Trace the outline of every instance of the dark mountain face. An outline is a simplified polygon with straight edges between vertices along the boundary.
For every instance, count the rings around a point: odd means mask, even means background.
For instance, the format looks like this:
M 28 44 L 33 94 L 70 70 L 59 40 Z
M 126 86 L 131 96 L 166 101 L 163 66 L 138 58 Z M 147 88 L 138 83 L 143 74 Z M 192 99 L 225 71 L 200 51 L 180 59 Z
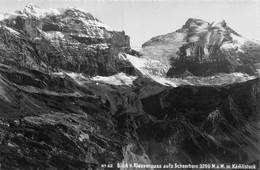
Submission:
M 131 163 L 160 165 L 172 163 L 192 164 L 203 163 L 234 163 L 257 164 L 259 151 L 260 78 L 236 84 L 217 86 L 196 86 L 190 85 L 173 88 L 151 77 L 146 77 L 140 68 L 135 65 L 134 60 L 141 61 L 138 53 L 130 48 L 129 38 L 124 32 L 115 30 L 107 26 L 90 14 L 77 9 L 71 8 L 60 10 L 48 10 L 29 5 L 24 10 L 17 12 L 17 16 L 0 21 L 0 167 L 7 170 L 20 169 L 105 169 L 101 164 L 113 165 L 112 169 L 119 169 L 116 163 Z
M 159 147 L 162 153 L 168 153 L 166 159 L 156 156 L 159 151 L 151 151 L 146 148 L 149 156 L 151 156 L 153 162 L 165 164 L 173 159 L 180 163 L 187 163 L 192 159 L 193 163 L 210 162 L 213 160 L 223 163 L 234 163 L 238 162 L 242 163 L 255 162 L 259 154 L 258 144 L 259 135 L 255 134 L 259 132 L 258 122 L 259 122 L 260 100 L 259 91 L 260 83 L 259 78 L 246 83 L 236 84 L 228 86 L 208 87 L 197 87 L 185 86 L 172 89 L 168 89 L 156 95 L 141 100 L 145 111 L 161 120 L 154 123 L 148 123 L 139 129 L 139 135 L 146 145 L 153 145 Z M 171 156 L 172 152 L 175 153 Z

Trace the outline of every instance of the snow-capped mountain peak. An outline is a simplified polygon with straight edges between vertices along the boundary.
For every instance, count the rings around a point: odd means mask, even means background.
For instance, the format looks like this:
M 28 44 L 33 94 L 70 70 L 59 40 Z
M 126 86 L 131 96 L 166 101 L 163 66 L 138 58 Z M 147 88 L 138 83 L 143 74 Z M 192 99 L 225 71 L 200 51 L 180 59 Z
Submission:
M 93 19 L 97 20 L 97 19 L 93 17 L 90 13 L 88 13 L 81 9 L 76 7 L 58 8 L 57 9 L 53 8 L 41 8 L 34 4 L 30 4 L 27 4 L 24 9 L 11 12 L 4 13 L 0 14 L 0 20 L 9 19 L 10 19 L 14 18 L 18 16 L 29 17 L 39 18 L 40 19 L 49 16 L 68 14 L 74 13 L 73 14 L 74 16 L 81 17 L 89 16 L 91 15 Z M 71 12 L 68 12 L 69 11 Z
M 32 18 L 40 20 L 43 18 L 47 18 L 53 16 L 60 17 L 62 18 L 61 22 L 65 22 L 78 21 L 80 22 L 74 23 L 75 27 L 78 27 L 75 25 L 79 24 L 84 26 L 82 27 L 90 27 L 88 26 L 104 29 L 107 31 L 119 31 L 121 30 L 116 30 L 105 24 L 96 18 L 91 14 L 81 9 L 76 7 L 60 8 L 56 9 L 50 8 L 41 8 L 36 5 L 32 4 L 27 4 L 24 9 L 13 12 L 4 13 L 0 14 L 0 21 L 7 20 L 11 20 L 16 18 L 19 16 L 23 18 Z M 101 32 L 99 31 L 102 35 L 102 30 Z
M 11 19 L 15 18 L 19 16 L 24 17 L 28 17 L 43 18 L 47 16 L 56 15 L 60 15 L 64 13 L 67 9 L 59 8 L 61 9 L 54 9 L 50 8 L 46 9 L 38 7 L 37 5 L 31 4 L 27 4 L 24 9 L 11 12 L 4 13 L 0 14 L 0 20 Z
M 259 63 L 259 53 L 260 47 L 259 42 L 248 39 L 240 35 L 228 26 L 225 20 L 221 20 L 212 22 L 207 22 L 199 19 L 189 18 L 183 26 L 183 27 L 175 32 L 153 37 L 143 45 L 142 53 L 144 57 L 151 58 L 163 62 L 168 70 L 167 75 L 169 77 L 184 75 L 188 72 L 198 76 L 208 76 L 213 74 L 224 73 L 242 72 L 251 75 L 256 75 L 260 65 L 254 63 Z M 181 39 L 177 39 L 173 37 L 184 37 Z
M 36 5 L 32 4 L 28 4 L 21 12 L 23 15 L 27 16 L 31 16 L 35 17 L 42 18 L 48 15 L 59 15 L 65 10 L 63 9 L 43 9 L 39 7 Z

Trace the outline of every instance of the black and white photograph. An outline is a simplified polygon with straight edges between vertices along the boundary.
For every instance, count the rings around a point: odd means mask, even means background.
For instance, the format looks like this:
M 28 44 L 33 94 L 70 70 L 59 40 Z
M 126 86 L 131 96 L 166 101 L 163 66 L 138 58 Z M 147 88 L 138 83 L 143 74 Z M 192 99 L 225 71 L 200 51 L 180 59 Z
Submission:
M 260 1 L 256 0 L 0 0 L 0 170 L 213 170 L 260 170 Z

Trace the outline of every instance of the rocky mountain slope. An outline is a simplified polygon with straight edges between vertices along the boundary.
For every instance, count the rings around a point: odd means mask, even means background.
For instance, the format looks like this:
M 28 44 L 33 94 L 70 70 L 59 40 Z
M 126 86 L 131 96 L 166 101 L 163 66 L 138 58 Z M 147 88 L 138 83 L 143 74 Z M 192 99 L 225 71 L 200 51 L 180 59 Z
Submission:
M 125 70 L 130 74 L 134 74 L 134 70 L 128 62 L 120 60 L 118 56 L 118 52 L 127 52 L 130 50 L 129 37 L 122 31 L 117 31 L 104 24 L 90 14 L 77 9 L 61 9 L 53 12 L 53 10 L 43 10 L 35 6 L 27 5 L 25 9 L 17 12 L 18 16 L 14 17 L 8 16 L 12 19 L 6 19 L 2 21 L 1 30 L 1 37 L 4 43 L 1 47 L 1 59 L 3 64 L 8 63 L 13 63 L 13 65 L 27 67 L 31 68 L 32 67 L 36 70 L 47 72 L 52 71 L 58 72 L 62 70 L 70 72 L 79 72 L 91 75 L 112 75 L 120 71 Z M 7 50 L 11 47 L 13 50 L 9 51 Z M 4 57 L 7 55 L 12 57 Z
M 0 25 L 0 169 L 8 170 L 19 169 L 25 170 L 34 169 L 140 169 L 149 169 L 156 165 L 158 170 L 171 163 L 191 164 L 208 163 L 243 163 L 258 167 L 259 143 L 260 79 L 254 76 L 242 78 L 241 82 L 227 85 L 212 85 L 218 81 L 223 84 L 223 76 L 215 75 L 213 82 L 205 85 L 205 81 L 197 80 L 193 76 L 192 80 L 164 77 L 165 73 L 160 67 L 171 68 L 161 63 L 169 56 L 162 56 L 162 60 L 146 58 L 131 48 L 129 42 L 129 37 L 122 31 L 115 30 L 104 24 L 90 14 L 76 8 L 58 9 L 42 9 L 33 5 L 27 5 L 23 10 L 3 15 Z M 124 168 L 126 162 L 133 168 Z M 172 169 L 170 166 L 163 169 Z M 158 57 L 160 55 L 150 52 Z M 120 168 L 117 163 L 122 163 Z

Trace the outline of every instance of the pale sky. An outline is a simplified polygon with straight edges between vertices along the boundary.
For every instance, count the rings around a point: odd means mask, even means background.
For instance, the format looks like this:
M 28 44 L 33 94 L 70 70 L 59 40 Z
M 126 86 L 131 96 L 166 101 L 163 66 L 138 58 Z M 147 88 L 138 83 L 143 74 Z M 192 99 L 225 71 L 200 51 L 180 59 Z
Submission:
M 259 9 L 260 11 L 259 1 L 253 0 L 163 0 L 153 0 L 155 1 L 147 0 L 124 0 L 119 1 L 91 0 L 0 0 L 0 12 L 3 13 L 23 9 L 28 3 L 32 3 L 42 8 L 52 8 L 75 7 L 81 8 L 83 10 L 92 14 L 104 23 L 116 29 L 123 30 L 130 36 L 131 44 L 132 47 L 139 47 L 149 39 L 155 36 L 172 32 L 180 28 L 184 25 L 188 18 L 196 18 L 211 22 L 224 19 L 230 27 L 243 36 L 254 39 L 260 40 L 260 16 Z

